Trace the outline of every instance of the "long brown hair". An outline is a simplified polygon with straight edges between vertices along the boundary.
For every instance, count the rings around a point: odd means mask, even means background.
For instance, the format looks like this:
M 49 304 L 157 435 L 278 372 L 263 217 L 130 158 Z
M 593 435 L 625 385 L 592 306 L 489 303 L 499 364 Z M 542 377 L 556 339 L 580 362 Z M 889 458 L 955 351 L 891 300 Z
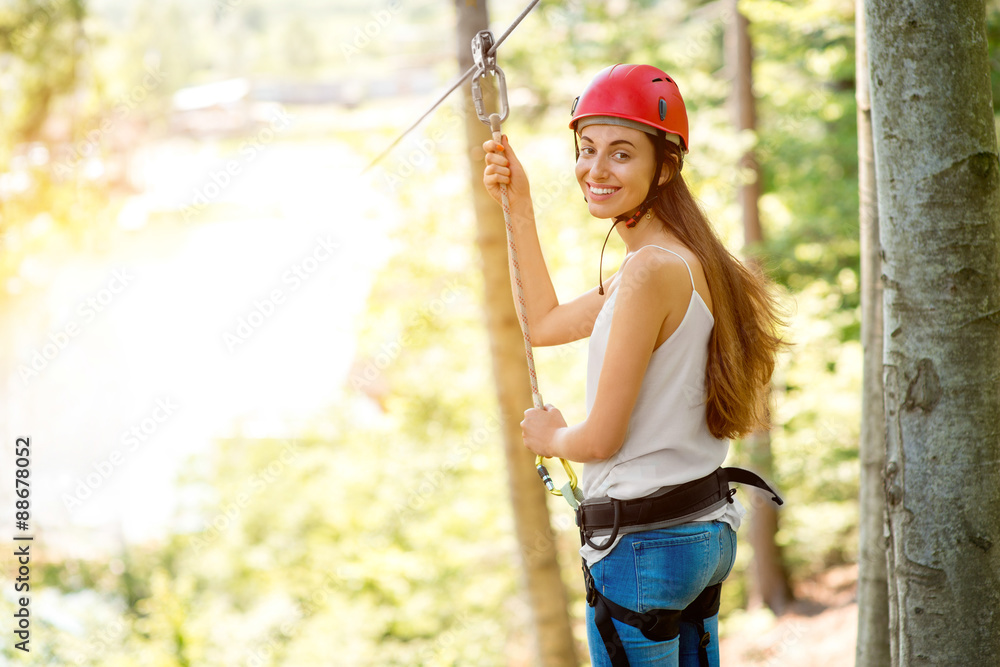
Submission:
M 731 254 L 716 235 L 708 219 L 689 190 L 680 172 L 684 162 L 681 148 L 670 142 L 653 142 L 665 144 L 665 164 L 677 169 L 670 181 L 661 187 L 653 205 L 655 212 L 667 229 L 697 256 L 703 267 L 712 299 L 715 323 L 711 333 L 706 374 L 706 419 L 709 430 L 716 438 L 737 438 L 769 426 L 767 391 L 775 363 L 776 352 L 784 343 L 777 334 L 781 324 L 775 292 L 754 263 L 750 268 Z

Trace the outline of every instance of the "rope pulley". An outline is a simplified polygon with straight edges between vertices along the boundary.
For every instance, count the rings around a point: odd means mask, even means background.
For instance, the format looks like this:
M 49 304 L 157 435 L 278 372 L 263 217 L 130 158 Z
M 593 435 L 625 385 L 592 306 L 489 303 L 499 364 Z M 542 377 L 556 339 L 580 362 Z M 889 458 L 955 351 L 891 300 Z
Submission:
M 495 43 L 492 31 L 482 30 L 472 39 L 472 51 L 474 63 L 476 70 L 472 78 L 472 97 L 478 117 L 484 123 L 492 126 L 491 116 L 498 115 L 497 123 L 501 123 L 507 119 L 509 112 L 505 75 L 501 69 L 496 65 Z M 497 85 L 498 104 L 500 108 L 499 114 L 488 114 L 485 109 L 485 105 L 481 88 L 480 79 L 488 75 L 496 76 Z

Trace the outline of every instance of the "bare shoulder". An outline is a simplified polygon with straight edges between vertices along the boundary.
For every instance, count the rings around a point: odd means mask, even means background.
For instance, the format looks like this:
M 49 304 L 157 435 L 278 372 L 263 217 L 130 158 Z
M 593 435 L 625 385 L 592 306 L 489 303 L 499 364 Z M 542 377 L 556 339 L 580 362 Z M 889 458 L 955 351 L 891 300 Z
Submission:
M 621 271 L 622 285 L 645 292 L 667 290 L 672 291 L 678 283 L 685 285 L 691 285 L 687 262 L 691 262 L 693 258 L 683 257 L 682 253 L 655 246 L 643 246 L 632 255 Z

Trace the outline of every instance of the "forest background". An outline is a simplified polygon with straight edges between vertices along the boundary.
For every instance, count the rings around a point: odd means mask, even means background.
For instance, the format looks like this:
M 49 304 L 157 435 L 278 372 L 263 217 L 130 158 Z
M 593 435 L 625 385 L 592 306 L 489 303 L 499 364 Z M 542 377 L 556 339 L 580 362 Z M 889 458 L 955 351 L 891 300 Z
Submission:
M 28 665 L 531 665 L 531 630 L 512 525 L 484 322 L 461 106 L 452 98 L 373 170 L 360 173 L 457 75 L 452 3 L 242 0 L 141 2 L 67 0 L 0 7 L 0 280 L 3 470 L 9 470 L 16 436 L 32 436 L 32 650 Z M 753 249 L 789 305 L 788 348 L 774 376 L 774 478 L 787 497 L 777 538 L 795 584 L 856 561 L 861 369 L 853 1 L 742 1 L 755 47 L 756 133 L 737 133 L 732 126 L 723 44 L 728 2 L 574 1 L 541 3 L 499 50 L 512 101 L 506 131 L 532 179 L 540 236 L 558 293 L 565 298 L 593 287 L 605 224 L 588 218 L 573 181 L 569 104 L 597 70 L 613 62 L 653 62 L 677 78 L 693 121 L 687 180 L 734 252 L 744 245 L 735 192 L 745 177 L 735 166 L 748 146 L 761 164 L 763 245 Z M 586 343 L 536 351 L 542 393 L 572 421 L 583 418 Z M 745 539 L 724 594 L 722 634 L 771 627 L 767 610 L 747 611 L 750 550 Z M 582 656 L 584 606 L 571 513 L 559 500 L 550 506 Z M 988 4 L 994 104 L 1000 99 L 1000 2 Z M 5 554 L 1 617 L 14 607 L 15 561 Z M 500 31 L 521 8 L 495 2 L 490 20 Z M 3 516 L 13 516 L 13 488 L 3 487 Z M 12 663 L 27 659 L 6 641 L 0 654 Z M 613 268 L 624 252 L 613 240 L 606 265 Z M 742 443 L 735 443 L 731 463 L 747 464 Z M 822 638 L 793 635 L 804 646 Z

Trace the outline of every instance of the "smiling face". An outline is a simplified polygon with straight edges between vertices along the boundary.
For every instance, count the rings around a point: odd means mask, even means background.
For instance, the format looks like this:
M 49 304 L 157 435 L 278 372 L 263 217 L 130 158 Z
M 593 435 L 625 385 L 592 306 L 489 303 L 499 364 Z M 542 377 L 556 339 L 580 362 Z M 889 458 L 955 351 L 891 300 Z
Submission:
M 595 124 L 586 126 L 580 133 L 580 155 L 577 161 L 575 171 L 578 182 L 588 202 L 590 214 L 598 218 L 612 218 L 637 208 L 647 197 L 656 161 L 651 137 L 644 132 L 631 128 L 612 125 Z

